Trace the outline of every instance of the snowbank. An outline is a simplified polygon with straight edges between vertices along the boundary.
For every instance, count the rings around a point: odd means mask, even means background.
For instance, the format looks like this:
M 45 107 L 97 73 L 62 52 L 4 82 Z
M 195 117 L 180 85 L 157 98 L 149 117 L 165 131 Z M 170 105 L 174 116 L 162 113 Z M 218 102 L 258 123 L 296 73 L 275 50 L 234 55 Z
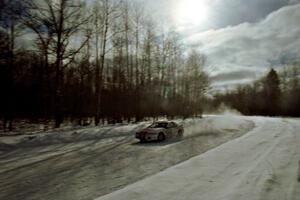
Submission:
M 100 127 L 93 127 L 82 129 L 77 129 L 79 130 L 74 129 L 70 131 L 62 131 L 41 133 L 32 135 L 11 136 L 1 137 L 0 140 L 0 150 L 10 149 L 14 147 L 33 147 L 37 146 L 57 144 L 77 142 L 91 140 L 96 140 L 115 137 L 119 137 L 133 135 L 133 131 L 134 132 L 144 127 L 150 123 L 148 122 L 142 122 L 137 124 L 123 125 L 119 125 Z
M 134 133 L 150 124 L 151 120 L 147 122 L 143 122 L 136 124 L 107 126 L 103 127 L 91 127 L 82 129 L 64 130 L 60 130 L 56 132 L 50 132 L 28 135 L 12 136 L 0 137 L 0 151 L 10 150 L 11 149 L 21 147 L 31 147 L 57 144 L 70 143 L 91 140 L 96 140 L 108 138 L 119 137 L 134 137 Z M 215 135 L 223 133 L 233 133 L 237 131 L 245 130 L 249 127 L 249 123 L 240 117 L 234 116 L 206 116 L 203 118 L 193 118 L 182 120 L 176 120 L 179 124 L 183 124 L 185 130 L 184 133 L 184 138 L 193 137 L 201 135 Z

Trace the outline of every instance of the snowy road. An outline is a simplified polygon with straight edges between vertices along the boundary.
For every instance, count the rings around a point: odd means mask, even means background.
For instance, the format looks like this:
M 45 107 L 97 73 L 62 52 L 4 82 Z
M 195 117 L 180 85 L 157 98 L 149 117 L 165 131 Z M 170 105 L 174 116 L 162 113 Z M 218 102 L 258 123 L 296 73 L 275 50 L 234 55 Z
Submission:
M 250 120 L 232 116 L 208 116 L 202 119 L 187 120 L 185 126 L 185 135 L 184 140 L 142 144 L 133 138 L 134 133 L 140 125 L 135 125 L 98 128 L 93 127 L 81 130 L 44 134 L 35 137 L 21 138 L 21 143 L 15 143 L 21 147 L 12 151 L 0 153 L 0 200 L 11 200 L 91 200 L 119 189 L 157 173 L 226 142 L 243 135 L 254 127 Z M 14 138 L 7 140 L 2 137 L 2 142 L 8 141 L 12 145 Z
M 247 119 L 254 120 L 256 127 L 245 135 L 229 142 L 180 164 L 174 166 L 162 172 L 135 183 L 113 193 L 98 198 L 97 200 L 135 200 L 164 200 L 168 199 L 185 200 L 289 200 L 300 200 L 300 183 L 297 181 L 298 177 L 298 162 L 300 159 L 300 120 L 252 117 Z

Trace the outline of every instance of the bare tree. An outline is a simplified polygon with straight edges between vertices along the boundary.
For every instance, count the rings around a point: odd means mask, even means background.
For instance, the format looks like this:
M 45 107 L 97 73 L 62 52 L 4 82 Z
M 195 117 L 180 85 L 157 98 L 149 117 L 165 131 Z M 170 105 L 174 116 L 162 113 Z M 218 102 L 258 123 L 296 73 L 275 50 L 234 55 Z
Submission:
M 111 31 L 112 25 L 112 21 L 120 16 L 118 8 L 119 8 L 120 2 L 113 1 L 109 0 L 101 0 L 98 5 L 95 6 L 94 14 L 95 20 L 95 24 L 96 52 L 96 60 L 95 83 L 95 105 L 96 109 L 95 114 L 95 125 L 98 125 L 100 121 L 101 105 L 101 95 L 103 84 L 103 75 L 106 55 L 108 51 L 107 45 L 109 40 L 115 33 Z
M 155 19 L 140 2 L 125 0 L 101 0 L 97 1 L 69 0 L 27 0 L 23 1 L 26 9 L 19 10 L 15 14 L 18 24 L 23 24 L 20 30 L 27 34 L 34 35 L 34 44 L 30 50 L 19 52 L 14 46 L 18 26 L 0 29 L 0 34 L 6 40 L 0 40 L 0 50 L 4 53 L 0 55 L 0 70 L 8 68 L 5 74 L 11 74 L 7 76 L 0 76 L 6 79 L 5 91 L 15 91 L 23 102 L 17 102 L 17 111 L 10 112 L 17 116 L 24 116 L 37 119 L 41 117 L 48 119 L 54 116 L 55 126 L 59 127 L 65 117 L 75 120 L 80 124 L 85 124 L 84 117 L 93 117 L 96 126 L 100 123 L 100 119 L 109 121 L 114 123 L 126 119 L 130 121 L 134 117 L 137 122 L 145 117 L 156 117 L 160 115 L 177 116 L 188 116 L 199 113 L 199 109 L 192 109 L 201 104 L 201 99 L 208 83 L 208 77 L 203 71 L 204 60 L 197 51 L 190 52 L 186 58 L 178 33 Z M 13 58 L 11 62 L 1 57 Z M 20 70 L 14 70 L 15 66 Z M 8 54 L 13 56 L 2 56 Z
M 134 28 L 134 33 L 133 33 L 135 40 L 135 56 L 134 54 L 135 60 L 135 93 L 134 91 L 135 99 L 135 115 L 136 121 L 140 121 L 141 117 L 141 113 L 140 104 L 141 98 L 140 89 L 141 91 L 140 85 L 141 81 L 140 76 L 141 71 L 140 68 L 140 61 L 139 63 L 140 57 L 140 38 L 141 26 L 143 19 L 143 7 L 139 5 L 135 4 L 134 4 L 132 9 L 133 11 L 132 21 Z
M 54 105 L 55 109 L 54 113 L 55 119 L 55 127 L 59 127 L 63 121 L 62 98 L 62 87 L 64 72 L 64 68 L 67 67 L 86 44 L 88 42 L 88 38 L 83 41 L 76 47 L 69 45 L 79 37 L 78 32 L 84 23 L 85 24 L 89 18 L 83 17 L 82 12 L 84 7 L 82 2 L 79 0 L 74 1 L 70 0 L 43 0 L 42 2 L 38 1 L 33 1 L 29 3 L 30 10 L 27 14 L 27 16 L 24 20 L 25 24 L 36 33 L 44 51 L 45 61 L 47 63 L 49 52 L 54 61 L 55 71 L 54 98 Z

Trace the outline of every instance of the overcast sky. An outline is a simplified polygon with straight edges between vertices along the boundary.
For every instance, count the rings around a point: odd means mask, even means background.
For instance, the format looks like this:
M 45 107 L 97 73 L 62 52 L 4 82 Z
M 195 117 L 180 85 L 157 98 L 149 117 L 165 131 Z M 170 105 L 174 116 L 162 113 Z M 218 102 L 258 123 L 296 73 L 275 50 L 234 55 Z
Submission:
M 300 59 L 300 0 L 197 0 L 203 1 L 207 8 L 205 20 L 198 24 L 184 23 L 178 24 L 174 18 L 174 11 L 180 0 L 145 0 L 154 11 L 163 15 L 174 23 L 180 31 L 186 43 L 200 49 L 204 53 L 208 56 L 207 69 L 213 78 L 213 84 L 215 88 L 229 88 L 237 84 L 249 82 L 262 76 L 272 66 L 277 66 L 281 64 L 293 62 Z
M 207 55 L 208 59 L 206 69 L 210 74 L 213 80 L 213 85 L 214 89 L 222 89 L 230 88 L 238 84 L 247 83 L 259 78 L 263 75 L 272 67 L 276 67 L 296 61 L 300 61 L 300 0 L 134 0 L 141 1 L 144 6 L 149 9 L 154 18 L 157 17 L 162 26 L 166 24 L 170 25 L 178 30 L 182 36 L 183 41 L 187 44 L 199 49 L 203 53 Z M 192 15 L 184 21 L 180 20 L 183 16 L 179 10 L 186 6 L 185 15 Z M 198 20 L 196 16 L 204 18 L 198 23 L 193 23 Z

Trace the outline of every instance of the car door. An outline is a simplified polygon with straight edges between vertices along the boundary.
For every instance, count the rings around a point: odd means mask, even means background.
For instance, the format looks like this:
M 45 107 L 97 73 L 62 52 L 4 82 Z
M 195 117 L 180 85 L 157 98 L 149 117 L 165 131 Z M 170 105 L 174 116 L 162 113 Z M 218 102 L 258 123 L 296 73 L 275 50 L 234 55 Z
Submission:
M 170 137 L 175 137 L 176 135 L 176 124 L 174 122 L 170 122 L 169 124 L 168 122 L 168 128 L 170 133 Z
M 173 128 L 171 123 L 169 122 L 168 121 L 166 128 L 167 138 L 172 138 L 173 134 Z

